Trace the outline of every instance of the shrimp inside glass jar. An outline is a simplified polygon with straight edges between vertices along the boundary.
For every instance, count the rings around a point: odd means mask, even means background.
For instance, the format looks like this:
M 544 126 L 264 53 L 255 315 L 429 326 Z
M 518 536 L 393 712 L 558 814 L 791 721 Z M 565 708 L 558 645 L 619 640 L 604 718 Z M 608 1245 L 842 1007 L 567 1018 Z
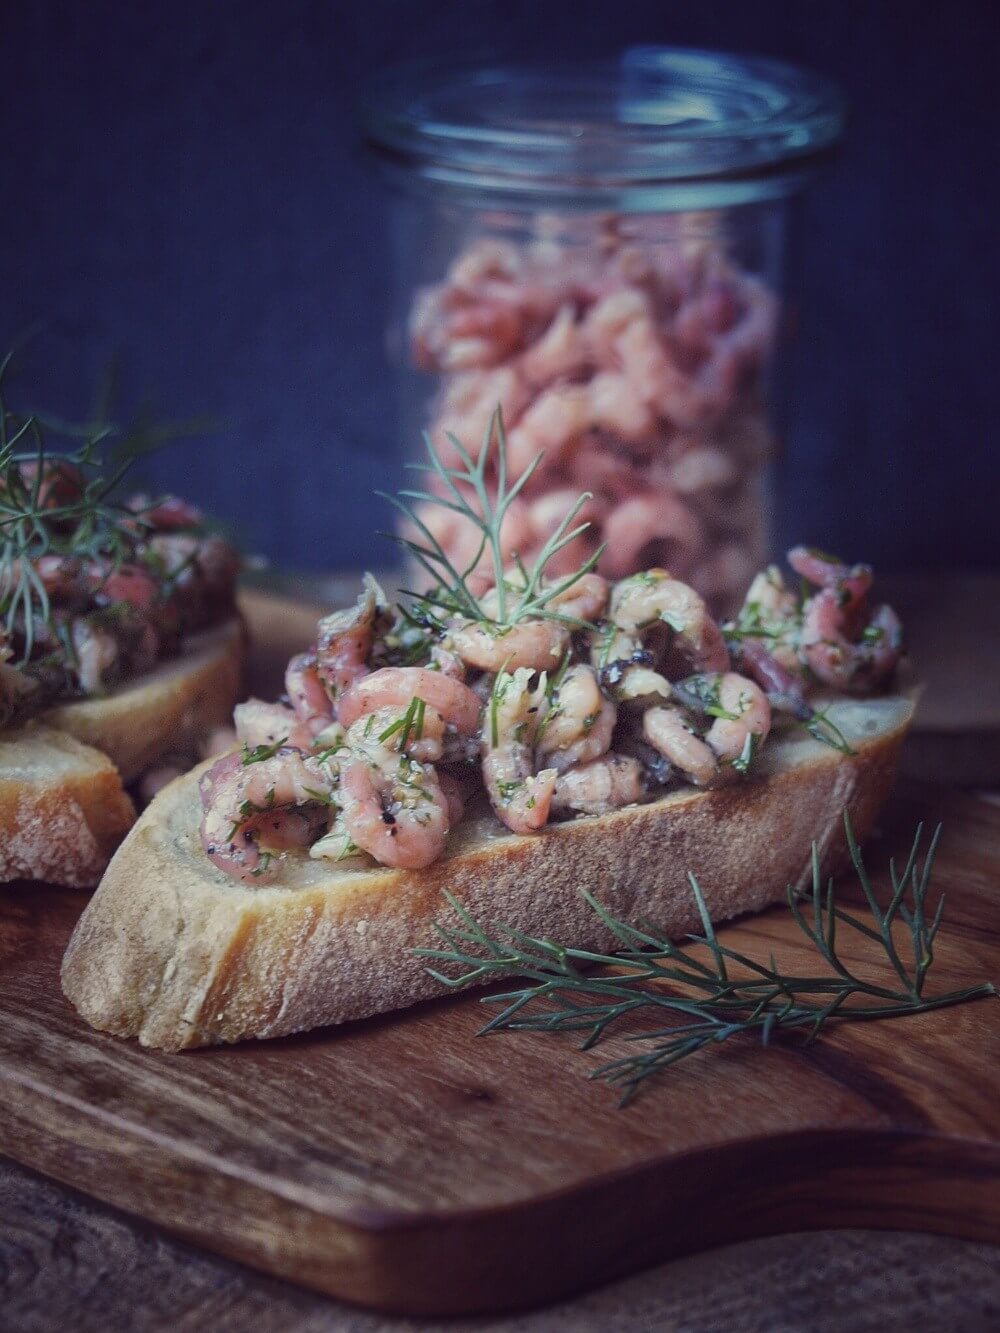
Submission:
M 513 237 L 480 235 L 457 254 L 439 281 L 417 292 L 409 319 L 412 363 L 435 381 L 426 425 L 445 461 L 459 462 L 455 440 L 475 458 L 484 447 L 491 418 L 499 406 L 508 430 L 508 462 L 513 480 L 533 472 L 506 514 L 501 533 L 503 559 L 531 563 L 582 491 L 589 494 L 583 519 L 590 525 L 548 568 L 552 576 L 570 570 L 603 545 L 598 571 L 614 580 L 653 566 L 668 568 L 704 597 L 715 615 L 734 614 L 755 572 L 766 561 L 770 533 L 767 468 L 775 451 L 765 394 L 778 316 L 778 297 L 769 285 L 736 259 L 722 213 L 578 217 L 537 216 Z M 417 513 L 460 569 L 477 560 L 476 530 L 454 513 L 428 504 Z M 485 556 L 473 576 L 489 580 Z

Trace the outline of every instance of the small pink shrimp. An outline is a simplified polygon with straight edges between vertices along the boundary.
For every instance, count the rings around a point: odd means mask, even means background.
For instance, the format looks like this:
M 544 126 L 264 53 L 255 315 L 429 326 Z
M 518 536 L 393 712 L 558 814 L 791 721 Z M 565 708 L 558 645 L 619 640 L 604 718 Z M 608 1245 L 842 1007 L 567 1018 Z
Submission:
M 605 505 L 612 505 L 633 493 L 635 488 L 635 481 L 630 469 L 623 466 L 619 452 L 612 438 L 598 432 L 588 432 L 581 444 L 567 461 L 566 469 L 576 496 L 582 491 L 589 492 L 600 498 Z
M 623 375 L 640 401 L 660 408 L 665 386 L 675 378 L 677 373 L 669 358 L 662 338 L 651 316 L 647 314 L 631 320 L 621 330 L 613 342 Z
M 753 614 L 763 619 L 769 629 L 772 623 L 778 627 L 792 623 L 797 615 L 797 601 L 794 593 L 788 589 L 780 569 L 774 564 L 765 570 L 758 572 L 751 582 L 744 599 L 743 612 Z
M 437 671 L 419 667 L 389 667 L 380 669 L 360 679 L 340 698 L 337 710 L 338 719 L 344 727 L 349 727 L 360 718 L 383 708 L 403 711 L 417 698 L 421 699 L 461 735 L 473 735 L 478 729 L 482 706 L 480 698 L 464 683 Z
M 467 672 L 465 665 L 456 653 L 440 642 L 433 642 L 429 654 L 431 667 L 445 676 L 465 683 Z
M 617 706 L 602 694 L 595 671 L 587 665 L 579 664 L 568 668 L 559 683 L 537 740 L 536 758 L 561 773 L 576 765 L 590 762 L 608 752 L 617 719 Z
M 376 752 L 379 745 L 388 753 L 405 753 L 408 758 L 421 763 L 437 763 L 443 760 L 462 762 L 470 745 L 469 738 L 448 730 L 440 712 L 425 703 L 419 715 L 411 714 L 412 724 L 408 722 L 407 714 L 392 706 L 378 708 L 359 717 L 346 732 L 347 745 L 380 759 Z
M 439 456 L 447 467 L 460 465 L 460 456 L 448 438 L 449 434 L 455 435 L 474 460 L 478 460 L 497 409 L 502 411 L 505 426 L 509 431 L 518 421 L 531 396 L 531 390 L 515 367 L 505 366 L 487 370 L 468 371 L 448 378 L 436 403 L 435 416 L 430 432 Z
M 891 607 L 882 604 L 872 614 L 868 604 L 868 594 L 872 581 L 872 571 L 868 565 L 847 566 L 834 557 L 803 547 L 795 547 L 787 555 L 793 569 L 820 589 L 807 600 L 803 609 L 800 655 L 815 676 L 824 683 L 852 693 L 867 693 L 881 685 L 894 671 L 902 651 L 902 625 Z
M 816 587 L 833 589 L 844 594 L 845 605 L 848 601 L 852 607 L 858 606 L 870 590 L 873 579 L 873 571 L 869 565 L 861 564 L 848 566 L 832 555 L 804 546 L 795 546 L 787 552 L 787 561 L 794 571 Z
M 771 726 L 771 707 L 765 694 L 755 682 L 734 672 L 724 672 L 717 686 L 719 709 L 732 716 L 715 718 L 705 737 L 706 744 L 722 760 L 738 760 L 745 752 L 751 737 L 755 737 L 761 745 L 765 741 Z
M 880 605 L 855 640 L 844 633 L 852 607 L 844 607 L 836 590 L 824 587 L 807 602 L 804 610 L 801 655 L 813 674 L 824 683 L 851 693 L 869 693 L 886 681 L 895 669 L 902 652 L 902 625 L 894 610 L 887 605 Z
M 475 292 L 485 280 L 494 279 L 513 280 L 520 277 L 523 267 L 523 258 L 518 248 L 509 242 L 491 238 L 481 238 L 461 253 L 450 265 L 447 276 L 449 284 L 469 292 Z
M 656 417 L 647 404 L 638 396 L 629 380 L 621 372 L 605 371 L 594 376 L 588 384 L 591 424 L 614 433 L 625 441 L 646 441 L 656 432 Z
M 557 780 L 550 811 L 551 815 L 583 814 L 599 815 L 648 800 L 648 790 L 642 767 L 636 758 L 613 753 L 561 773 Z
M 238 740 L 252 750 L 260 746 L 274 746 L 280 742 L 308 752 L 312 745 L 316 735 L 290 708 L 278 703 L 271 703 L 251 698 L 235 707 L 233 716 Z
M 690 507 L 674 495 L 645 493 L 625 500 L 612 510 L 605 523 L 603 535 L 607 546 L 600 567 L 616 577 L 635 569 L 647 547 L 656 546 L 659 558 L 666 560 L 673 568 L 685 573 L 706 547 L 706 534 L 702 524 Z
M 664 468 L 664 481 L 669 488 L 679 495 L 688 496 L 706 490 L 730 487 L 738 478 L 737 469 L 732 458 L 719 448 L 708 444 L 697 444 L 679 453 L 678 457 Z
M 739 390 L 741 366 L 732 350 L 719 348 L 695 373 L 687 373 L 668 358 L 664 361 L 661 385 L 653 404 L 661 414 L 683 430 L 705 430 L 716 425 L 731 408 Z
M 556 669 L 569 646 L 570 634 L 568 627 L 552 620 L 526 620 L 511 627 L 496 625 L 491 622 L 465 622 L 449 630 L 448 645 L 468 666 L 494 673 L 525 668 L 539 671 Z
M 521 373 L 531 384 L 542 385 L 564 376 L 573 376 L 585 368 L 588 360 L 588 351 L 577 324 L 573 305 L 565 305 L 560 308 L 552 322 L 541 337 L 522 356 L 519 364 Z
M 676 647 L 698 671 L 727 671 L 730 664 L 729 654 L 719 627 L 709 614 L 702 598 L 692 589 L 663 570 L 654 569 L 623 580 L 615 585 L 612 595 L 612 623 L 627 636 L 641 636 L 642 632 L 662 621 L 674 631 Z
M 481 288 L 475 294 L 444 286 L 421 291 L 416 297 L 410 321 L 410 333 L 414 359 L 420 369 L 431 371 L 455 371 L 494 365 L 513 352 L 521 342 L 523 322 L 522 315 L 510 302 L 487 296 Z
M 717 762 L 714 752 L 694 731 L 683 712 L 676 706 L 650 708 L 643 714 L 642 725 L 644 737 L 654 749 L 699 786 L 707 786 L 716 778 Z
M 221 871 L 244 882 L 265 877 L 269 860 L 262 860 L 261 843 L 270 851 L 309 846 L 320 824 L 326 820 L 334 784 L 323 766 L 315 759 L 292 747 L 282 747 L 272 757 L 246 765 L 239 752 L 224 756 L 202 775 L 199 785 L 202 806 L 201 839 L 206 854 Z
M 447 372 L 496 365 L 512 354 L 524 342 L 524 323 L 522 314 L 512 305 L 505 302 L 477 297 L 470 305 L 460 306 L 451 313 L 447 323 L 447 333 L 438 355 L 439 368 Z
M 547 604 L 548 608 L 559 613 L 581 621 L 592 622 L 596 621 L 604 615 L 608 605 L 611 589 L 609 581 L 599 574 L 588 572 L 576 580 L 568 587 L 551 598 Z
M 285 675 L 285 688 L 296 717 L 310 735 L 315 736 L 334 720 L 333 704 L 319 674 L 317 654 L 311 651 L 291 657 Z
M 800 715 L 808 716 L 810 711 L 805 703 L 801 674 L 796 674 L 758 638 L 744 636 L 738 644 L 738 665 L 772 697 L 770 701 L 775 705 Z
M 585 386 L 563 383 L 544 390 L 525 411 L 518 424 L 508 433 L 508 460 L 512 478 L 518 478 L 541 453 L 545 455 L 542 466 L 549 470 L 559 463 L 572 445 L 590 424 L 589 392 Z
M 385 597 L 378 583 L 367 573 L 364 578 L 364 590 L 353 608 L 335 612 L 319 621 L 316 652 L 318 676 L 336 699 L 368 672 L 368 658 L 379 622 L 387 608 Z
M 534 746 L 539 723 L 547 706 L 544 677 L 532 686 L 533 672 L 529 669 L 518 669 L 512 674 L 501 671 L 494 681 L 482 738 L 482 777 L 494 811 L 505 825 L 514 832 L 525 834 L 537 832 L 547 823 L 557 775 L 553 767 L 535 773 Z
M 633 323 L 650 317 L 649 299 L 641 292 L 630 287 L 619 287 L 595 303 L 588 312 L 583 324 L 583 335 L 588 342 L 593 356 L 600 365 L 609 366 L 617 364 L 620 353 L 617 344 L 620 335 Z
M 452 802 L 446 797 L 433 766 L 407 763 L 405 773 L 398 762 L 375 763 L 358 754 L 342 764 L 340 779 L 343 825 L 351 840 L 383 865 L 404 869 L 424 869 L 438 859 L 444 850 L 450 825 Z

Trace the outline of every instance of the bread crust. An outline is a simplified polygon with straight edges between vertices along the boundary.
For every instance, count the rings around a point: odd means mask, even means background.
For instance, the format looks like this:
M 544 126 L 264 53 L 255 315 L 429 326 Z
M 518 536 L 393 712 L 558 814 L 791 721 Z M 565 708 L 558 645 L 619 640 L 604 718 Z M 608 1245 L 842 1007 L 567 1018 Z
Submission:
M 44 880 L 74 887 L 92 887 L 98 882 L 115 848 L 135 821 L 135 809 L 112 762 L 99 751 L 62 732 L 38 723 L 0 734 L 0 883 L 20 878 Z
M 653 804 L 550 827 L 535 838 L 509 834 L 492 819 L 465 822 L 452 835 L 458 844 L 446 858 L 419 872 L 358 868 L 297 857 L 284 863 L 280 883 L 249 887 L 223 876 L 203 855 L 199 839 L 198 770 L 174 782 L 154 800 L 119 850 L 69 942 L 62 969 L 63 991 L 92 1026 L 168 1050 L 282 1035 L 369 1016 L 413 1003 L 441 991 L 411 950 L 434 942 L 433 923 L 454 917 L 443 895 L 448 890 L 487 926 L 501 923 L 586 948 L 608 947 L 612 940 L 577 890 L 585 884 L 619 917 L 651 919 L 670 935 L 682 934 L 698 924 L 686 872 L 696 872 L 714 920 L 761 909 L 808 875 L 811 841 L 817 839 L 827 871 L 837 870 L 845 860 L 841 813 L 847 807 L 860 837 L 866 836 L 891 787 L 899 750 L 912 717 L 914 698 L 899 695 L 862 703 L 844 700 L 830 712 L 857 750 L 850 758 L 802 736 L 769 745 L 759 778 L 709 792 L 681 788 Z
M 105 753 L 116 767 L 126 785 L 166 758 L 195 750 L 197 743 L 215 727 L 230 726 L 233 708 L 241 693 L 246 637 L 243 621 L 236 617 L 185 639 L 180 656 L 163 662 L 139 681 L 105 697 L 86 699 L 57 706 L 43 714 L 42 721 Z

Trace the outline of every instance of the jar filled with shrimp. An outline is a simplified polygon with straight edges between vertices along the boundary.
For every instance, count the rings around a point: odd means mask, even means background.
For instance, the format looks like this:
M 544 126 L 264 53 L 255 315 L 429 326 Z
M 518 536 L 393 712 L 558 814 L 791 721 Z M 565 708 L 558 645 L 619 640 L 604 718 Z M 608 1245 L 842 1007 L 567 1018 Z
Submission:
M 427 442 L 434 456 L 419 488 L 451 505 L 415 498 L 403 535 L 440 549 L 456 569 L 486 587 L 495 564 L 489 542 L 448 489 L 481 512 L 481 488 L 470 478 L 500 412 L 506 449 L 491 449 L 482 482 L 488 496 L 510 496 L 497 523 L 503 560 L 529 567 L 555 531 L 574 536 L 545 563 L 551 577 L 591 559 L 612 579 L 657 566 L 697 588 L 719 616 L 737 607 L 754 572 L 771 557 L 770 473 L 776 450 L 790 201 L 841 133 L 844 107 L 836 89 L 820 78 L 769 60 L 644 46 L 605 63 L 578 66 L 400 70 L 379 82 L 366 107 L 367 134 L 393 187 L 389 224 L 396 268 L 390 342 L 397 367 L 404 439 Z M 502 453 L 507 476 L 496 476 Z

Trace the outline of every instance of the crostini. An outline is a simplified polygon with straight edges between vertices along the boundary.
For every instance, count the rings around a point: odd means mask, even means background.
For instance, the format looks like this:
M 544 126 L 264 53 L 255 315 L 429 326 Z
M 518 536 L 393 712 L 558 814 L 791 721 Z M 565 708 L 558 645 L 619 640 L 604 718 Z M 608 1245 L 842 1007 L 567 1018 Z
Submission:
M 116 500 L 122 469 L 105 469 L 92 441 L 66 454 L 48 451 L 38 421 L 9 412 L 0 400 L 0 881 L 40 879 L 76 886 L 93 886 L 136 815 L 126 788 L 169 761 L 181 772 L 202 757 L 205 739 L 227 723 L 241 688 L 245 633 L 234 602 L 239 557 L 225 541 L 206 530 L 200 512 L 177 498 Z

